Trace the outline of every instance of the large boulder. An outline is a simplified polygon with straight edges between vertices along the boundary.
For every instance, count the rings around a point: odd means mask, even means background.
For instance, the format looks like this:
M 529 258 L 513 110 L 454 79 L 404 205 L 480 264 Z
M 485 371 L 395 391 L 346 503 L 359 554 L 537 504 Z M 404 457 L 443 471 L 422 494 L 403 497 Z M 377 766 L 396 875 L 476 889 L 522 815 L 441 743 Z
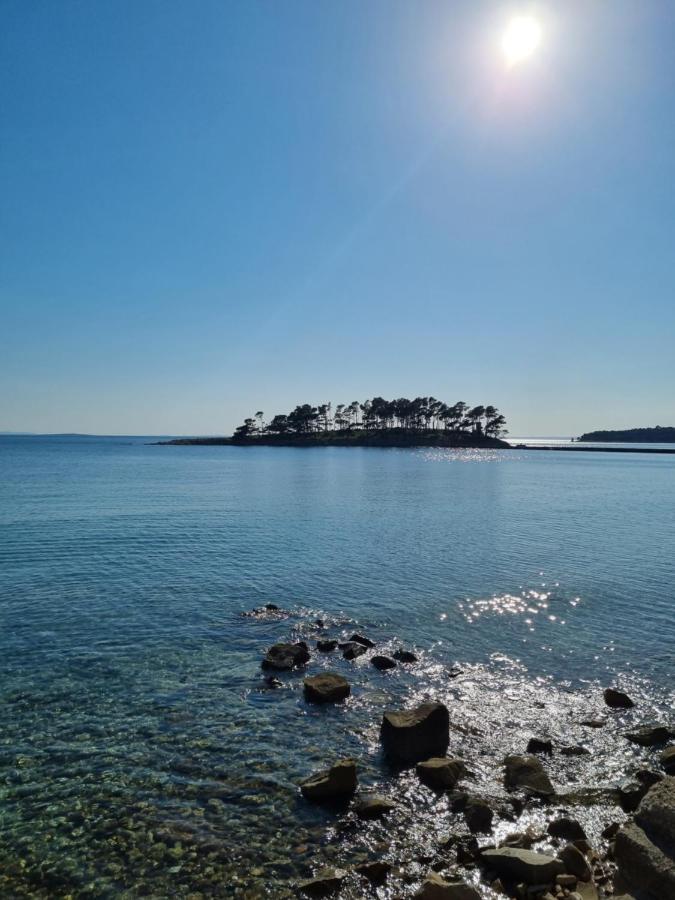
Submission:
M 436 872 L 431 872 L 414 896 L 418 900 L 480 900 L 481 896 L 477 889 L 472 886 L 460 881 L 447 881 Z
M 309 661 L 310 655 L 306 643 L 300 642 L 295 644 L 285 643 L 279 643 L 271 646 L 261 664 L 263 669 L 269 669 L 281 671 L 288 671 L 305 664 Z
M 562 861 L 548 855 L 525 849 L 503 847 L 496 849 L 489 849 L 481 852 L 481 859 L 484 865 L 501 877 L 521 881 L 529 885 L 537 885 L 546 884 L 554 881 L 557 875 L 565 873 L 565 867 Z
M 449 713 L 447 707 L 442 703 L 426 702 L 412 709 L 384 712 L 381 728 L 381 739 L 385 753 L 391 760 L 400 763 L 413 763 L 437 756 L 444 756 L 449 744 Z
M 308 701 L 319 703 L 337 702 L 349 696 L 351 690 L 348 681 L 343 677 L 334 673 L 326 672 L 305 678 L 303 683 L 305 696 Z
M 625 693 L 616 689 L 608 688 L 604 690 L 603 694 L 606 705 L 612 708 L 631 708 L 635 705 L 630 697 Z
M 463 760 L 444 757 L 433 757 L 417 763 L 416 771 L 419 778 L 426 786 L 439 790 L 452 789 L 465 771 Z
M 539 796 L 550 797 L 555 793 L 553 786 L 539 759 L 533 756 L 512 755 L 505 758 L 505 785 L 509 790 L 520 789 L 525 789 Z
M 617 889 L 631 893 L 643 900 L 662 900 L 667 897 L 675 897 L 675 778 L 667 777 L 650 789 L 640 804 L 633 822 L 626 825 L 618 831 L 615 841 L 615 858 L 618 866 Z
M 307 799 L 318 802 L 327 801 L 349 797 L 355 793 L 357 786 L 356 763 L 351 759 L 343 759 L 334 764 L 330 769 L 318 772 L 301 782 L 300 786 L 303 796 Z

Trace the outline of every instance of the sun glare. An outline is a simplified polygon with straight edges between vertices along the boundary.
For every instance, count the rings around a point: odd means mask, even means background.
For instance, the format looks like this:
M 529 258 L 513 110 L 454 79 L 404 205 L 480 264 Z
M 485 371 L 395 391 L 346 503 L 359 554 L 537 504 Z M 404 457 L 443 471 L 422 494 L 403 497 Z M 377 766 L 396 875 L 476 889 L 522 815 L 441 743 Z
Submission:
M 502 50 L 506 61 L 509 67 L 517 65 L 532 56 L 541 42 L 542 32 L 541 26 L 537 20 L 528 16 L 522 16 L 511 19 L 502 38 Z

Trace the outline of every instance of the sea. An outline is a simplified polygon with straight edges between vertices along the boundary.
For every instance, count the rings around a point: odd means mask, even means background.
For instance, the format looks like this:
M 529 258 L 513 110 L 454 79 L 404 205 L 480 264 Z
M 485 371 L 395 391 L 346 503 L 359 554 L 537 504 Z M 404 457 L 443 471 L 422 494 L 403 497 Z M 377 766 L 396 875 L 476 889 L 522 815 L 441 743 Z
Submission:
M 594 835 L 618 812 L 587 800 L 617 785 L 628 769 L 651 764 L 649 753 L 621 739 L 629 725 L 673 719 L 675 662 L 675 455 L 320 447 L 159 446 L 153 437 L 1 436 L 0 446 L 0 897 L 56 897 L 291 897 L 298 881 L 327 865 L 346 869 L 373 858 L 390 860 L 404 874 L 368 895 L 411 897 L 443 837 L 461 825 L 444 798 L 432 797 L 411 772 L 388 769 L 377 740 L 382 712 L 430 699 L 447 703 L 452 719 L 451 752 L 468 760 L 478 790 L 502 803 L 501 760 L 506 752 L 522 752 L 531 734 L 590 749 L 585 756 L 551 758 L 551 776 Z M 358 760 L 360 785 L 394 798 L 400 807 L 388 822 L 360 822 L 351 812 L 312 806 L 298 792 L 301 779 L 346 755 Z M 419 662 L 379 673 L 366 655 L 355 661 L 313 651 L 317 638 L 349 638 L 355 631 L 368 637 L 387 655 L 401 647 L 414 651 Z M 280 674 L 275 688 L 259 666 L 268 646 L 285 640 L 306 640 L 313 655 L 306 673 Z M 302 674 L 332 670 L 349 678 L 353 695 L 337 707 L 310 706 L 303 697 Z M 635 699 L 635 710 L 607 711 L 601 691 L 617 685 Z M 525 823 L 504 817 L 495 828 L 505 834 Z M 590 729 L 581 722 L 600 717 L 607 727 Z M 356 882 L 343 896 L 367 896 Z

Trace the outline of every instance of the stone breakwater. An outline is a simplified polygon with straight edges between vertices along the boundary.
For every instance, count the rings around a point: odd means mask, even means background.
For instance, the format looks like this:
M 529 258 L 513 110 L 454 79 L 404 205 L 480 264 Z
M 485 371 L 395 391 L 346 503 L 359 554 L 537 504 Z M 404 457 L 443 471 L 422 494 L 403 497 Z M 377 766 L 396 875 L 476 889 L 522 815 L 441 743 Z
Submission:
M 636 769 L 634 761 L 623 774 L 613 771 L 611 783 L 590 789 L 580 786 L 574 763 L 593 754 L 592 741 L 566 744 L 541 733 L 530 735 L 519 751 L 503 756 L 496 774 L 504 790 L 499 797 L 481 775 L 482 759 L 471 757 L 470 742 L 455 739 L 467 726 L 454 724 L 452 706 L 433 698 L 398 709 L 382 708 L 373 724 L 379 743 L 380 772 L 375 789 L 360 784 L 359 774 L 364 765 L 358 758 L 333 758 L 330 731 L 326 736 L 326 768 L 311 771 L 297 785 L 306 803 L 321 805 L 334 820 L 326 830 L 354 832 L 376 821 L 384 840 L 361 842 L 371 851 L 366 859 L 350 865 L 331 866 L 317 854 L 306 877 L 270 891 L 273 896 L 418 898 L 424 900 L 476 900 L 508 897 L 517 900 L 601 900 L 609 898 L 644 900 L 675 900 L 675 744 L 675 728 L 671 722 L 639 722 L 639 704 L 617 686 L 607 686 L 597 700 L 607 712 L 580 720 L 579 725 L 591 735 L 602 732 L 613 717 L 631 711 L 633 726 L 615 736 L 625 747 L 642 748 L 645 764 Z M 305 703 L 328 705 L 350 703 L 352 688 L 348 672 L 327 671 L 324 665 L 358 666 L 380 679 L 400 667 L 413 670 L 419 655 L 404 646 L 383 654 L 374 635 L 327 635 L 324 621 L 314 623 L 320 631 L 312 647 L 306 639 L 270 645 L 261 664 L 264 670 L 302 678 Z M 455 827 L 429 847 L 428 841 L 417 856 L 400 851 L 401 842 L 393 840 L 402 820 L 425 816 L 424 804 L 451 811 Z M 424 793 L 417 791 L 413 807 L 400 785 L 401 776 L 416 780 Z M 560 782 L 560 760 L 569 761 L 569 783 Z M 278 608 L 271 604 L 252 615 L 276 615 Z M 283 686 L 276 676 L 266 675 L 268 688 Z M 457 678 L 462 672 L 454 668 L 444 672 L 447 679 Z M 454 744 L 463 744 L 468 752 L 456 755 Z M 324 668 L 316 674 L 310 670 L 319 660 Z M 593 834 L 582 822 L 594 821 Z

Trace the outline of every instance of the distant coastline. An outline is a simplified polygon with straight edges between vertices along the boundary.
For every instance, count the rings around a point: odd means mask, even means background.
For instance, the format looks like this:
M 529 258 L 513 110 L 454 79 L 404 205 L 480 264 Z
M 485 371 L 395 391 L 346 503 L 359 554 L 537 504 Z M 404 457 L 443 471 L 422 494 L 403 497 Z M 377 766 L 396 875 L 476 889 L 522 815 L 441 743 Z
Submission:
M 675 443 L 675 427 L 654 426 L 656 427 L 637 428 L 622 430 L 598 430 L 583 434 L 578 438 L 579 442 L 654 443 Z

